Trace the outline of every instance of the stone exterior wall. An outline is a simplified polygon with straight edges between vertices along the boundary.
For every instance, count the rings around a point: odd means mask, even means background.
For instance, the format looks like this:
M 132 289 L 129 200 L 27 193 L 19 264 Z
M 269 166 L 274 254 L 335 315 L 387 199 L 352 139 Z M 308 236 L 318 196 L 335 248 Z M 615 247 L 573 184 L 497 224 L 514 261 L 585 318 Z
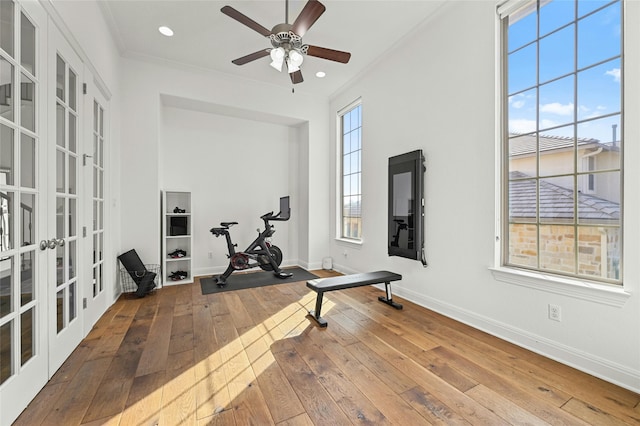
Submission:
M 619 259 L 621 240 L 618 228 L 589 227 L 579 227 L 577 266 L 576 269 L 575 240 L 574 226 L 560 225 L 540 225 L 539 268 L 551 271 L 613 279 L 619 279 Z M 538 268 L 538 239 L 537 224 L 511 224 L 509 228 L 509 264 L 520 266 Z

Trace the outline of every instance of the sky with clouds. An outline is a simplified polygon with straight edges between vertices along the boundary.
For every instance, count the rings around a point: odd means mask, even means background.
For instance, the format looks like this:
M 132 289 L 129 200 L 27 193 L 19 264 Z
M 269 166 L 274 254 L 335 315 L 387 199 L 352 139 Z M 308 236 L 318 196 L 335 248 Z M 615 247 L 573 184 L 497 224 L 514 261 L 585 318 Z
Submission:
M 528 133 L 539 129 L 542 134 L 560 136 L 573 136 L 576 131 L 579 138 L 593 138 L 609 143 L 613 138 L 612 125 L 617 125 L 617 139 L 620 139 L 621 83 L 621 8 L 619 1 L 602 9 L 596 10 L 611 1 L 578 2 L 576 22 L 576 2 L 564 0 L 556 0 L 541 7 L 539 16 L 540 40 L 536 44 L 537 32 L 537 15 L 535 11 L 525 16 L 511 19 L 508 38 L 509 60 L 508 88 L 509 94 L 509 132 Z M 576 130 L 572 124 L 575 116 L 579 123 Z

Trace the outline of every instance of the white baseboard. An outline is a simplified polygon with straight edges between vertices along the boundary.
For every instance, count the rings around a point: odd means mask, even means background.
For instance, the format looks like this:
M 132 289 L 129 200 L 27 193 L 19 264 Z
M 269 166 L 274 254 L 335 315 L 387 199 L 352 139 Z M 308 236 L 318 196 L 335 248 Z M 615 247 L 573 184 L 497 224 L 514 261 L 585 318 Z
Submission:
M 578 351 L 568 346 L 491 319 L 449 304 L 444 303 L 424 295 L 403 288 L 395 284 L 392 289 L 394 294 L 424 307 L 519 346 L 617 385 L 640 394 L 640 372 L 598 357 Z
M 227 269 L 227 265 L 223 266 L 218 266 L 199 268 L 194 268 L 193 273 L 194 277 L 219 275 L 223 273 Z M 300 264 L 294 260 L 283 260 L 281 266 L 284 267 L 298 266 Z

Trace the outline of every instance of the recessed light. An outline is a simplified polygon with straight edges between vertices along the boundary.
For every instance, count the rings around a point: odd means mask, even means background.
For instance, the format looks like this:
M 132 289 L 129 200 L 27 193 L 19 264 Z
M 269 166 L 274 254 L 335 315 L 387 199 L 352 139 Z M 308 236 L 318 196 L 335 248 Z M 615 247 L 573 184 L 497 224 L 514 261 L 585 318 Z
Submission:
M 322 71 L 318 71 L 315 75 L 316 75 L 316 77 L 320 78 L 324 78 L 326 75 L 326 73 Z
M 159 32 L 165 36 L 170 37 L 174 35 L 174 33 L 172 29 L 166 26 L 160 26 L 158 29 Z

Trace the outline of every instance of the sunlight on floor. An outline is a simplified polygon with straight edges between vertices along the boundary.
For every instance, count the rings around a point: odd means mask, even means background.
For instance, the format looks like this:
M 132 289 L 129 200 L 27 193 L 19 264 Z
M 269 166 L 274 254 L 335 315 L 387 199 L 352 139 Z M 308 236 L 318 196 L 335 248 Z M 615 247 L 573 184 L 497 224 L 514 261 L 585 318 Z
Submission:
M 119 424 L 157 424 L 162 416 L 164 424 L 179 424 L 188 418 L 195 419 L 202 419 L 232 408 L 234 401 L 256 384 L 256 379 L 274 365 L 276 361 L 271 350 L 273 344 L 283 340 L 301 335 L 309 326 L 316 326 L 306 315 L 309 309 L 313 309 L 316 299 L 316 292 L 309 292 L 298 301 L 287 306 L 256 325 L 245 329 L 238 329 L 239 335 L 188 370 L 182 372 L 151 393 L 143 397 L 124 411 Z M 149 413 L 149 406 L 161 406 L 163 411 L 169 404 L 178 404 L 181 410 L 170 410 L 183 413 L 182 419 L 167 419 L 163 412 L 156 412 L 154 416 L 140 417 L 140 413 Z M 216 323 L 215 315 L 212 322 L 216 331 L 216 339 L 224 341 L 227 333 L 235 335 L 235 328 L 232 324 Z M 325 297 L 323 301 L 323 313 L 329 312 L 336 304 Z M 169 390 L 174 399 L 167 401 L 163 391 Z M 201 395 L 208 395 L 206 400 L 195 400 Z

